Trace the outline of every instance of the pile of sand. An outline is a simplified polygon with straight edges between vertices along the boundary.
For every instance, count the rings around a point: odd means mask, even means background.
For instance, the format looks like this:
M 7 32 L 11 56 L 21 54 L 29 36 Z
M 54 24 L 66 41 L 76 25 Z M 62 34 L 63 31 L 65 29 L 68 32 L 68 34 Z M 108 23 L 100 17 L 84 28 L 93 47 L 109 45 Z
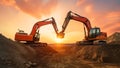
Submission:
M 30 62 L 28 63 L 32 62 L 29 60 L 33 60 L 34 55 L 35 57 L 35 52 L 31 47 L 22 45 L 15 42 L 7 38 L 0 34 L 0 68 L 9 68 L 7 67 L 12 68 L 25 68 L 27 63 Z
M 120 58 L 119 60 L 120 54 L 120 46 L 119 44 L 103 45 L 104 46 L 98 45 L 84 45 L 78 46 L 74 44 L 59 44 L 61 45 L 53 44 L 49 45 L 46 47 L 31 47 L 28 45 L 20 44 L 13 41 L 7 38 L 0 34 L 0 68 L 81 68 L 93 68 L 86 62 L 81 61 L 84 60 L 90 60 L 99 62 L 116 63 L 120 63 Z M 92 67 L 95 68 L 102 68 L 98 66 L 96 67 Z M 116 68 L 119 68 L 120 66 L 117 66 L 116 64 Z M 106 68 L 105 65 L 104 68 Z M 107 68 L 109 68 L 108 66 Z
M 120 33 L 119 32 L 115 32 L 115 33 L 108 37 L 107 39 L 107 43 L 112 44 L 120 44 Z
M 115 63 L 117 63 L 119 62 L 120 64 L 120 58 L 119 60 L 120 54 L 120 45 L 106 45 L 102 46 L 98 45 L 90 45 L 86 46 L 78 46 L 77 49 L 76 57 L 82 59 L 86 59 L 84 60 L 88 59 L 86 60 L 91 60 L 99 62 Z
M 0 34 L 0 68 L 34 68 L 38 67 L 39 68 L 47 68 L 51 66 L 50 62 L 51 63 L 54 62 L 50 60 L 53 59 L 55 59 L 54 55 L 55 57 L 56 55 L 54 54 L 58 54 L 57 53 L 54 49 L 49 46 L 45 47 L 37 46 L 39 47 L 30 47 L 29 45 L 21 44 L 11 40 L 12 39 L 9 39 Z
M 83 59 L 87 59 L 96 61 L 101 62 L 116 63 L 120 63 L 120 58 L 119 60 L 120 54 L 120 33 L 118 32 L 117 32 L 113 34 L 107 38 L 107 43 L 109 44 L 105 45 L 100 46 L 102 45 L 86 45 L 78 46 L 76 47 L 77 53 L 75 54 L 78 58 Z

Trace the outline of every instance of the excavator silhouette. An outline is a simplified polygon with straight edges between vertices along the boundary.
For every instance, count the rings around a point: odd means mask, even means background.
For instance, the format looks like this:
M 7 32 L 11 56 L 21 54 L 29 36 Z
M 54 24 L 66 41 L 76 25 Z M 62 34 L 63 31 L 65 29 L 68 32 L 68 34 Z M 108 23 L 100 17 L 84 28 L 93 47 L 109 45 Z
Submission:
M 80 22 L 84 24 L 84 27 L 85 37 L 83 41 L 80 41 L 76 42 L 78 46 L 79 45 L 88 45 L 99 44 L 103 44 L 101 45 L 106 44 L 107 34 L 108 33 L 102 32 L 101 31 L 99 27 L 92 28 L 92 27 L 89 20 L 85 17 L 83 17 L 71 11 L 70 10 L 67 14 L 67 15 L 64 22 L 62 26 L 62 31 L 57 34 L 57 37 L 60 38 L 64 38 L 65 33 L 64 32 L 70 20 L 74 20 Z M 86 26 L 87 32 L 86 34 L 85 26 Z
M 15 36 L 15 40 L 19 42 L 24 41 L 25 41 L 25 44 L 28 44 L 32 46 L 38 46 L 36 45 L 46 46 L 47 44 L 48 43 L 43 43 L 39 42 L 40 38 L 40 36 L 38 28 L 40 28 L 40 27 L 48 24 L 52 24 L 54 29 L 57 35 L 58 33 L 58 29 L 54 18 L 52 17 L 45 20 L 41 21 L 39 21 L 36 23 L 34 25 L 30 34 L 28 35 L 26 32 L 25 34 L 23 30 L 19 30 L 19 32 L 16 32 Z

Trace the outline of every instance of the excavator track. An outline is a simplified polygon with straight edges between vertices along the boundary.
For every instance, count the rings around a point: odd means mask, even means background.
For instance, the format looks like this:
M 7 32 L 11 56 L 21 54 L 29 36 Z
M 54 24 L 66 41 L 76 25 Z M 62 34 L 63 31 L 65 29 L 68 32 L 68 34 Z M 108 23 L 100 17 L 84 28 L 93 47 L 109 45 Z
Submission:
M 76 45 L 106 45 L 107 44 L 106 41 L 102 41 L 96 40 L 98 41 L 78 41 L 77 40 Z
M 78 45 L 93 45 L 93 42 L 87 41 L 77 41 L 76 44 L 76 45 L 80 46 Z

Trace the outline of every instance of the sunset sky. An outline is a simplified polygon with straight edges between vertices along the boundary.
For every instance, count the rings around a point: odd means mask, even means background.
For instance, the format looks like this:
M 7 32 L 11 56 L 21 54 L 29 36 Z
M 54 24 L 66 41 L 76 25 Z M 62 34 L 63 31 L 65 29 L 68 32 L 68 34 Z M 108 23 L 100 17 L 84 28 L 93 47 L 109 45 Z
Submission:
M 68 11 L 72 11 L 76 13 L 89 19 L 91 23 L 92 27 L 96 27 L 94 26 L 100 27 L 103 32 L 107 32 L 108 36 L 114 33 L 115 32 L 120 32 L 120 0 L 0 0 L 0 33 L 1 33 L 7 37 L 13 39 L 14 41 L 14 36 L 18 29 L 24 30 L 25 32 L 29 34 L 31 31 L 34 24 L 38 21 L 39 21 L 52 17 L 54 17 L 57 23 L 57 24 L 59 31 L 61 31 L 62 25 L 65 19 L 66 15 Z M 74 43 L 83 39 L 84 37 L 83 23 L 71 20 L 65 32 L 65 38 L 60 41 L 63 43 Z M 40 41 L 43 42 L 52 43 L 56 43 L 57 38 L 54 30 L 52 25 L 50 24 L 48 25 L 43 26 L 39 29 L 41 34 Z

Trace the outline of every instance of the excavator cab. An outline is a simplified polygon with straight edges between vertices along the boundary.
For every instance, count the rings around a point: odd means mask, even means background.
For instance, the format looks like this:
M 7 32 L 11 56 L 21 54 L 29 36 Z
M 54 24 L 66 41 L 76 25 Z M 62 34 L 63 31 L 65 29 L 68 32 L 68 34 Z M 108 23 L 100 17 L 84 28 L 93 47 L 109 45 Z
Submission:
M 91 28 L 89 34 L 89 38 L 95 38 L 100 35 L 100 28 L 96 27 L 95 28 Z

